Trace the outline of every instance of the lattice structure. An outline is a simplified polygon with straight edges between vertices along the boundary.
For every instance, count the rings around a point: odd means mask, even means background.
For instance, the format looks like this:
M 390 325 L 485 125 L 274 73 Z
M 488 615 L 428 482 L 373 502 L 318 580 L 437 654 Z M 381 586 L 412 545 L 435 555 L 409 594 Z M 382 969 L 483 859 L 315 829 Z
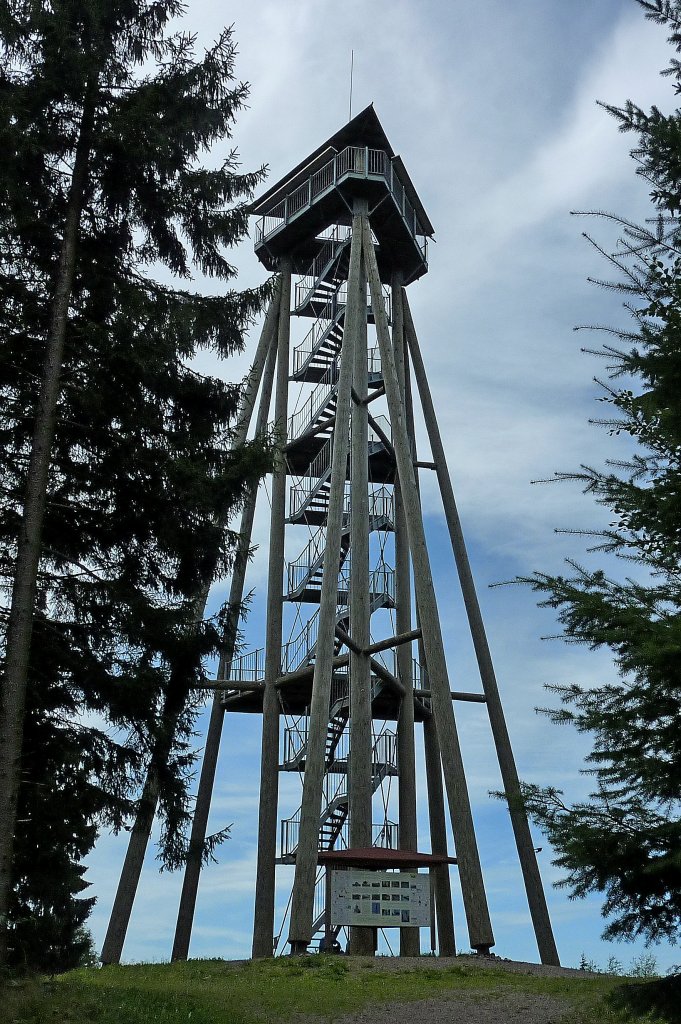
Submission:
M 186 957 L 198 876 L 197 852 L 204 836 L 222 714 L 258 713 L 263 721 L 257 876 L 253 955 L 268 956 L 273 953 L 275 864 L 296 864 L 288 936 L 292 952 L 307 950 L 322 926 L 319 850 L 381 846 L 415 851 L 417 839 L 414 728 L 423 728 L 432 853 L 447 854 L 446 813 L 452 825 L 470 945 L 484 954 L 494 943 L 453 709 L 458 699 L 486 705 L 507 795 L 517 792 L 518 780 L 427 381 L 405 288 L 427 271 L 428 240 L 434 230 L 400 158 L 394 153 L 372 106 L 359 114 L 254 203 L 256 253 L 267 269 L 278 272 L 278 287 L 264 326 L 243 408 L 249 417 L 261 390 L 256 430 L 265 429 L 274 389 L 274 425 L 281 443 L 281 457 L 272 478 L 266 635 L 263 648 L 233 659 L 235 627 L 227 638 L 219 673 L 225 687 L 213 710 L 173 957 Z M 451 693 L 419 500 L 418 468 L 437 474 L 483 686 L 479 694 Z M 554 965 L 558 960 L 527 819 L 512 801 L 511 817 L 541 959 Z M 440 953 L 455 953 L 448 869 L 434 870 Z M 301 806 L 293 816 L 278 821 L 278 779 L 281 770 L 302 774 Z M 229 598 L 236 604 L 241 600 L 256 494 L 245 507 L 241 546 Z M 411 388 L 419 395 L 434 461 L 419 464 L 414 435 Z M 399 821 L 374 820 L 379 793 L 394 779 L 398 787 Z M 370 929 L 350 929 L 350 951 L 372 952 Z M 401 929 L 401 953 L 419 953 L 418 929 Z M 288 408 L 291 382 L 302 390 L 297 407 Z M 285 563 L 284 552 L 292 549 L 293 537 L 299 538 L 299 556 Z M 292 313 L 302 339 L 291 346 Z M 287 618 L 295 625 L 287 639 L 283 628 Z

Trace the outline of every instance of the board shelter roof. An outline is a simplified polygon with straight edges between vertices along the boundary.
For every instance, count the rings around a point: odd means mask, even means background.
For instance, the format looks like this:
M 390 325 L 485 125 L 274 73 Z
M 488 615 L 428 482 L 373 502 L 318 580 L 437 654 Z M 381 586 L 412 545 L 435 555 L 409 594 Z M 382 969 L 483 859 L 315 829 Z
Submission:
M 318 863 L 322 865 L 353 867 L 372 869 L 431 867 L 443 864 L 457 864 L 457 859 L 444 855 L 375 847 L 336 850 L 323 850 L 318 853 Z

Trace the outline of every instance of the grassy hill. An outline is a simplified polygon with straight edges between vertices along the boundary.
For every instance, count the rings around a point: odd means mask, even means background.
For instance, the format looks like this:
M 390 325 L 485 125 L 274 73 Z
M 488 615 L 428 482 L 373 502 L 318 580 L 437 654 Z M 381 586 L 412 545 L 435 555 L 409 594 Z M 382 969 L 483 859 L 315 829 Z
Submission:
M 491 1022 L 506 1020 L 504 998 L 518 1007 L 518 994 L 526 996 L 528 1024 L 560 1019 L 571 1024 L 612 1024 L 624 1020 L 644 1021 L 643 1017 L 623 1017 L 607 1003 L 608 994 L 623 981 L 612 976 L 570 972 L 557 977 L 513 972 L 495 966 L 479 967 L 466 958 L 441 962 L 424 958 L 407 966 L 365 958 L 310 956 L 253 962 L 198 960 L 174 964 L 147 964 L 79 970 L 50 980 L 37 979 L 11 982 L 3 988 L 0 1019 L 12 1024 L 240 1024 L 270 1022 L 333 1021 L 374 1004 L 399 1003 L 428 999 L 474 1001 L 478 1016 Z M 545 1017 L 530 1007 L 544 1004 L 553 1008 Z

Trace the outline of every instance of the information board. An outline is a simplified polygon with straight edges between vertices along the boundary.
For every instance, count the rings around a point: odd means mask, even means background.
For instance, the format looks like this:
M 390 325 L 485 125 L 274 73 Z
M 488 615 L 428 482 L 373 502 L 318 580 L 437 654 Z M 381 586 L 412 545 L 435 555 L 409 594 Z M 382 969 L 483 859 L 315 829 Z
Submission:
M 428 874 L 420 874 L 416 872 L 385 872 L 350 869 L 331 871 L 331 926 L 416 927 L 426 927 L 430 925 L 430 882 Z

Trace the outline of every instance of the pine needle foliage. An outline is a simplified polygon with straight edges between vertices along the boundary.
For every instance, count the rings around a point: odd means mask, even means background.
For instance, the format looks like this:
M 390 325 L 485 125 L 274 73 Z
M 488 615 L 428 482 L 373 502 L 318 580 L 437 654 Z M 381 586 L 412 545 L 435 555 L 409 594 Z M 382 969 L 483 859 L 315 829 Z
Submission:
M 10 914 L 10 960 L 52 970 L 74 963 L 70 947 L 93 901 L 76 898 L 83 888 L 81 863 L 102 824 L 120 829 L 133 811 L 150 753 L 158 744 L 169 699 L 175 712 L 159 783 L 167 852 L 175 859 L 187 818 L 187 786 L 192 764 L 191 737 L 205 658 L 220 645 L 220 621 L 196 622 L 195 597 L 230 567 L 235 537 L 223 526 L 242 501 L 245 486 L 270 465 L 268 444 L 230 445 L 240 388 L 196 371 L 191 360 L 202 351 L 224 359 L 243 348 L 244 336 L 268 297 L 270 286 L 236 291 L 227 250 L 247 234 L 247 202 L 265 171 L 241 172 L 236 152 L 226 147 L 249 87 L 235 80 L 235 43 L 228 28 L 205 53 L 196 54 L 195 37 L 178 27 L 185 6 L 177 0 L 10 0 L 0 0 L 0 23 L 0 408 L 0 631 L 6 632 L 40 392 L 57 303 L 67 288 L 65 332 L 37 577 L 25 711 L 15 716 L 24 730 Z M 72 922 L 57 944 L 42 961 L 35 923 L 57 913 Z M 64 283 L 64 242 L 75 216 L 72 281 Z M 191 284 L 194 272 L 215 279 L 217 294 L 200 294 Z M 50 822 L 54 856 L 45 855 L 44 822 Z M 17 709 L 2 707 L 5 726 Z
M 542 596 L 542 604 L 555 610 L 567 641 L 612 651 L 620 678 L 592 688 L 574 685 L 550 687 L 560 698 L 563 707 L 544 713 L 593 737 L 587 771 L 594 779 L 595 789 L 588 799 L 570 805 L 559 790 L 525 786 L 524 795 L 529 812 L 550 838 L 565 875 L 562 884 L 577 898 L 596 891 L 604 895 L 605 938 L 677 941 L 681 917 L 681 468 L 681 109 L 666 115 L 656 108 L 647 113 L 629 101 L 621 108 L 606 106 L 624 132 L 633 132 L 639 140 L 633 151 L 638 173 L 649 183 L 655 217 L 641 226 L 609 214 L 622 231 L 616 253 L 602 251 L 615 274 L 604 283 L 622 295 L 633 324 L 626 330 L 607 329 L 612 339 L 597 351 L 609 366 L 610 380 L 602 385 L 601 399 L 611 412 L 597 423 L 611 434 L 629 438 L 631 455 L 608 462 L 604 469 L 587 466 L 557 477 L 576 482 L 613 516 L 606 530 L 588 536 L 593 549 L 607 551 L 630 564 L 630 573 L 618 579 L 570 560 L 566 575 L 535 574 L 523 580 Z M 639 1 L 647 17 L 666 27 L 675 52 L 681 52 L 681 3 L 677 0 Z M 672 77 L 677 95 L 681 90 L 681 64 L 674 58 L 664 73 Z

